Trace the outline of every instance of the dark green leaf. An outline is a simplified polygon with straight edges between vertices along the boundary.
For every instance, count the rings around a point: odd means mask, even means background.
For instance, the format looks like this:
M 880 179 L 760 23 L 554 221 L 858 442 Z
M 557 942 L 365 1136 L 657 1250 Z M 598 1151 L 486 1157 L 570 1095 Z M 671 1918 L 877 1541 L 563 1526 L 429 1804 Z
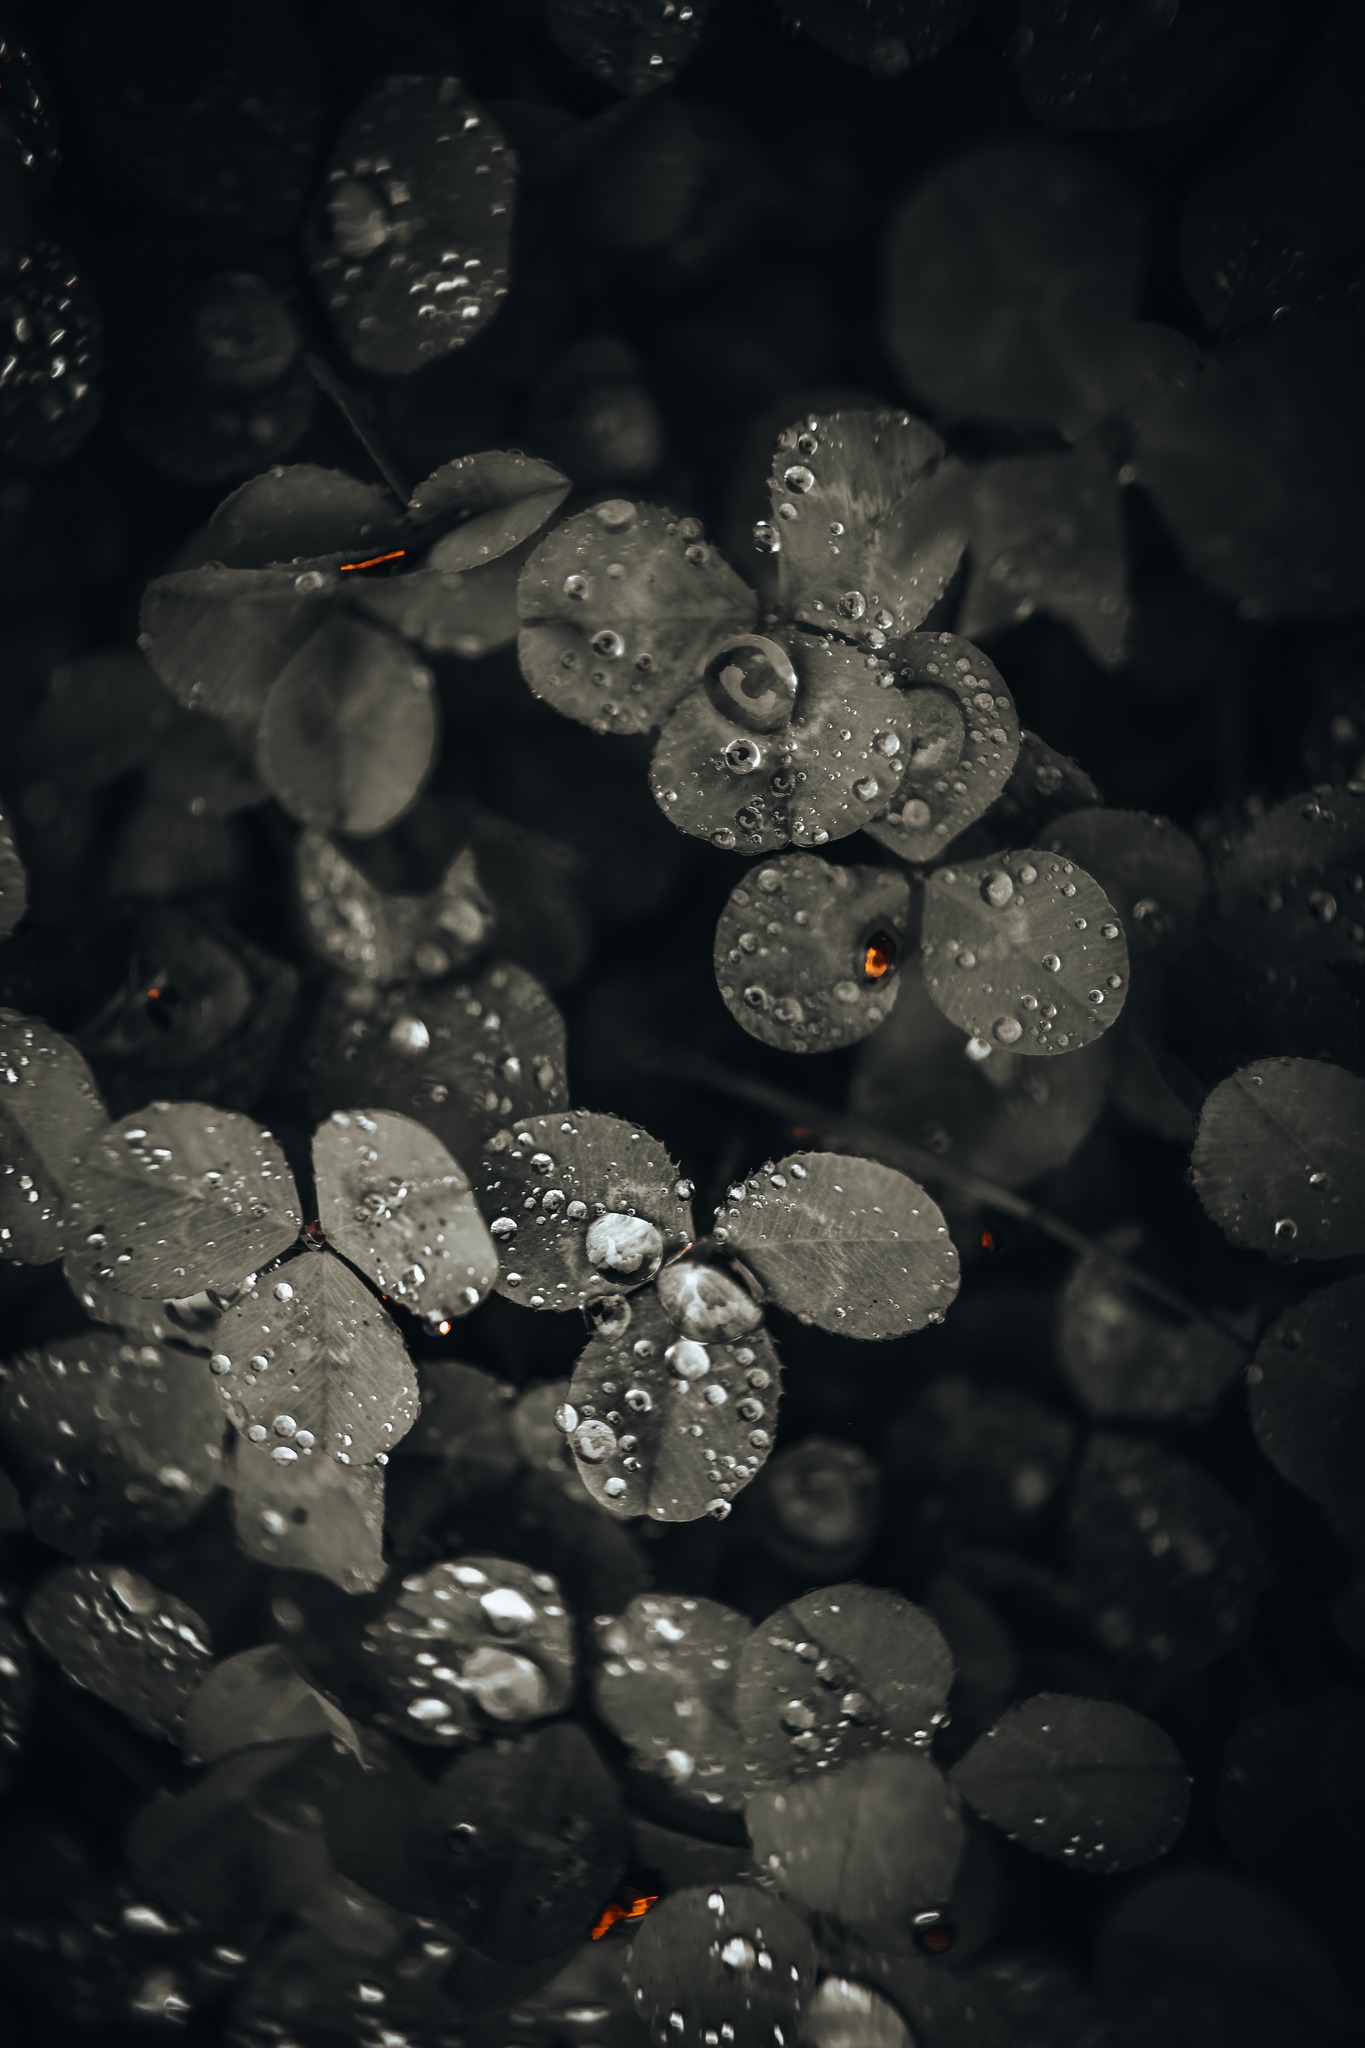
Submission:
M 622 94 L 638 97 L 671 83 L 693 52 L 709 9 L 710 0 L 692 0 L 688 6 L 671 5 L 668 0 L 548 0 L 545 28 L 558 48 L 575 67 Z
M 263 780 L 291 815 L 322 830 L 371 835 L 393 823 L 415 800 L 431 768 L 439 732 L 432 675 L 393 637 L 353 619 L 335 618 L 323 623 L 279 672 L 262 711 L 258 759 Z
M 877 1162 L 832 1154 L 796 1153 L 732 1190 L 730 1203 L 719 1208 L 716 1234 L 755 1270 L 777 1304 L 802 1319 L 838 1334 L 863 1339 L 885 1339 L 941 1321 L 958 1292 L 958 1259 L 939 1208 L 913 1180 Z
M 29 1631 L 74 1683 L 95 1693 L 151 1734 L 176 1735 L 188 1701 L 212 1657 L 208 1627 L 192 1608 L 122 1565 L 69 1564 L 48 1575 L 29 1598 L 24 1614 Z
M 770 1892 L 742 1882 L 683 1890 L 662 1901 L 647 1917 L 630 1945 L 625 1976 L 637 2013 L 661 2047 L 702 2048 L 710 2036 L 728 2028 L 745 2048 L 783 2048 L 791 2037 L 793 2022 L 814 1989 L 818 1964 L 817 1950 L 802 1920 Z
M 352 1595 L 375 1591 L 384 1579 L 383 1537 L 385 1472 L 375 1465 L 345 1467 L 332 1458 L 309 1458 L 287 1471 L 249 1443 L 238 1443 L 231 1461 L 232 1512 L 235 1535 L 245 1555 L 277 1569 L 318 1574 Z
M 896 1001 L 910 902 L 909 886 L 897 872 L 886 868 L 834 866 L 807 854 L 795 854 L 748 873 L 732 892 L 717 927 L 714 962 L 721 995 L 732 1015 L 754 1038 L 788 1051 L 820 1052 L 850 1044 L 876 1030 Z
M 1093 659 L 1110 668 L 1124 660 L 1130 619 L 1121 499 L 1110 465 L 1098 451 L 1088 448 L 1080 451 L 1011 457 L 986 464 L 971 474 L 963 518 L 969 539 L 971 569 L 958 624 L 975 641 L 1040 613 L 1071 626 Z
M 71 1238 L 65 1220 L 73 1155 L 80 1153 L 109 1122 L 86 1062 L 69 1042 L 38 1019 L 0 1008 L 0 1251 L 6 1259 L 35 1264 L 58 1258 Z
M 325 1737 L 360 1755 L 359 1738 L 352 1724 L 336 1705 L 309 1683 L 278 1644 L 266 1644 L 225 1659 L 206 1672 L 190 1700 L 183 1719 L 183 1741 L 187 1756 L 196 1763 L 211 1763 L 234 1752 L 262 1745 Z
M 1058 1301 L 1057 1346 L 1059 1361 L 1076 1394 L 1089 1412 L 1104 1419 L 1158 1422 L 1183 1417 L 1196 1421 L 1209 1415 L 1245 1360 L 1246 1347 L 1209 1322 L 1176 1314 L 1128 1286 L 1102 1259 L 1094 1257 L 1079 1259 Z M 1109 1243 L 1122 1254 L 1142 1260 L 1142 1231 L 1111 1232 Z
M 384 985 L 407 980 L 436 979 L 466 966 L 488 937 L 493 924 L 493 908 L 480 884 L 472 848 L 460 852 L 435 889 L 422 895 L 380 890 L 335 843 L 319 833 L 306 831 L 299 835 L 296 854 L 299 895 L 311 943 L 326 962 L 359 979 Z
M 1321 1507 L 1342 1535 L 1355 1545 L 1365 1544 L 1365 1498 L 1360 1483 L 1361 1461 L 1365 1448 L 1365 1404 L 1362 1400 L 1360 1363 L 1365 1343 L 1365 1277 L 1339 1281 L 1284 1312 L 1262 1339 L 1248 1374 L 1252 1426 L 1263 1451 L 1283 1476 Z
M 142 602 L 139 645 L 158 678 L 181 704 L 220 719 L 245 736 L 253 735 L 275 679 L 318 627 L 326 607 L 325 581 L 315 572 L 226 568 L 212 565 L 169 573 L 149 583 Z
M 549 462 L 512 452 L 491 451 L 459 457 L 446 463 L 414 489 L 409 508 L 410 518 L 425 529 L 447 528 L 428 553 L 429 567 L 445 573 L 471 570 L 503 556 L 531 537 L 558 509 L 571 489 L 570 480 Z
M 900 771 L 889 806 L 867 829 L 881 844 L 908 861 L 929 861 L 939 857 L 949 842 L 981 815 L 1006 787 L 1020 749 L 1020 728 L 1011 696 L 995 665 L 971 642 L 946 633 L 913 634 L 892 651 L 899 690 L 894 717 L 899 742 L 893 763 Z
M 230 569 L 261 569 L 272 566 L 373 556 L 395 545 L 399 519 L 390 496 L 377 485 L 362 482 L 342 472 L 303 463 L 272 469 L 240 486 L 212 514 L 203 541 L 206 559 Z
M 1289 1259 L 1333 1259 L 1365 1252 L 1365 1081 L 1323 1061 L 1283 1058 L 1257 1061 L 1217 1085 L 1203 1105 L 1192 1156 L 1193 1180 L 1205 1209 L 1233 1243 Z
M 660 1594 L 639 1596 L 617 1617 L 598 1617 L 592 1687 L 595 1709 L 644 1769 L 660 1777 L 674 1795 L 705 1810 L 735 1811 L 742 1807 L 746 1782 L 745 1749 L 735 1721 L 736 1669 L 740 1647 L 751 1631 L 745 1618 L 715 1601 Z
M 996 1044 L 1023 1055 L 1063 1054 L 1093 1042 L 1115 1022 L 1127 997 L 1129 961 L 1122 925 L 1100 886 L 1073 862 L 1035 849 L 937 869 L 926 885 L 922 933 L 922 966 L 931 995 L 945 1015 L 975 1038 L 984 1058 Z

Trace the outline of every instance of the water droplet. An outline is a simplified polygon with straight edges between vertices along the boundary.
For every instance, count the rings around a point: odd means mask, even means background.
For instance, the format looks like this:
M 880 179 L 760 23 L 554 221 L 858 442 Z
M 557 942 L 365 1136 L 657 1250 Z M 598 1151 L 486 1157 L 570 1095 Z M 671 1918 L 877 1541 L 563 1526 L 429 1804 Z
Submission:
M 1002 869 L 988 871 L 980 883 L 980 893 L 983 900 L 993 908 L 1002 908 L 1013 899 L 1015 892 L 1014 882 L 1010 875 Z
M 648 1279 L 659 1269 L 664 1247 L 662 1234 L 647 1218 L 610 1211 L 590 1224 L 585 1239 L 585 1249 L 589 1262 L 597 1269 L 623 1278 Z

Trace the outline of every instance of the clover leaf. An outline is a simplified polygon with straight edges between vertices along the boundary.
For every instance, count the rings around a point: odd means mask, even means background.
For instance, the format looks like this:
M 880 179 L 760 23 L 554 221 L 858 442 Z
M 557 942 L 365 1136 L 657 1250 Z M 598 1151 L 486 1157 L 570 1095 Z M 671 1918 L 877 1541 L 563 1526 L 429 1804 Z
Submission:
M 516 452 L 488 451 L 458 457 L 443 465 L 416 487 L 409 502 L 409 517 L 419 529 L 440 532 L 428 556 L 429 566 L 443 573 L 467 571 L 504 556 L 531 538 L 556 512 L 570 491 L 570 480 L 551 463 Z
M 1071 626 L 1093 659 L 1111 668 L 1125 659 L 1130 622 L 1125 539 L 1120 494 L 1109 467 L 1100 452 L 1088 447 L 1072 452 L 1010 457 L 984 464 L 972 474 L 965 522 L 972 564 L 958 622 L 964 634 L 976 641 L 1039 613 Z
M 352 1595 L 374 1592 L 386 1577 L 383 1542 L 385 1472 L 379 1465 L 343 1465 L 333 1458 L 305 1458 L 286 1470 L 251 1444 L 238 1440 L 228 1466 L 233 1530 L 240 1549 L 249 1557 L 277 1569 L 318 1574 Z
M 354 1727 L 338 1707 L 305 1678 L 279 1644 L 265 1644 L 243 1651 L 212 1666 L 199 1682 L 183 1717 L 182 1737 L 187 1757 L 203 1765 L 257 1745 L 327 1738 L 359 1755 L 359 1738 Z
M 671 6 L 660 0 L 572 0 L 549 0 L 545 15 L 548 34 L 570 63 L 601 83 L 635 99 L 672 82 L 691 55 L 709 12 L 709 0 L 693 0 L 688 6 Z
M 188 1701 L 212 1657 L 208 1627 L 192 1607 L 121 1565 L 71 1564 L 60 1567 L 41 1582 L 26 1604 L 25 1618 L 29 1631 L 72 1681 L 121 1710 L 139 1727 L 155 1735 L 177 1735 Z
M 481 948 L 494 923 L 494 910 L 480 883 L 474 851 L 467 847 L 457 856 L 434 889 L 425 893 L 401 893 L 378 888 L 335 842 L 319 832 L 305 831 L 299 837 L 296 852 L 298 893 L 310 940 L 318 953 L 333 966 L 360 979 L 382 985 L 437 978 L 465 967 Z
M 1263 1336 L 1248 1374 L 1251 1422 L 1261 1448 L 1282 1475 L 1321 1507 L 1344 1538 L 1357 1545 L 1365 1541 L 1365 1507 L 1358 1484 L 1362 1421 L 1359 1386 L 1360 1347 L 1365 1307 L 1365 1281 L 1357 1277 L 1338 1281 L 1284 1312 Z
M 1091 1413 L 1105 1419 L 1148 1421 L 1206 1417 L 1245 1361 L 1245 1346 L 1218 1326 L 1177 1315 L 1126 1285 L 1100 1256 L 1079 1259 L 1062 1292 L 1057 1311 L 1057 1351 L 1063 1371 L 1080 1400 Z M 1141 1245 L 1141 1232 L 1111 1233 L 1112 1248 L 1131 1254 Z
M 685 1889 L 664 1900 L 648 1915 L 630 1947 L 625 1976 L 636 2012 L 656 2042 L 687 2048 L 702 2048 L 709 2035 L 727 2029 L 754 2048 L 784 2048 L 794 2018 L 815 1988 L 818 1958 L 816 1947 L 801 1917 L 769 1891 L 745 1882 L 728 1883 Z
M 900 769 L 890 800 L 866 829 L 880 844 L 909 861 L 935 860 L 950 841 L 980 817 L 1005 790 L 1019 754 L 1021 736 L 1011 694 L 991 661 L 969 641 L 947 633 L 914 633 L 890 651 L 897 693 L 893 767 Z
M 631 1752 L 634 1760 L 685 1803 L 705 1810 L 736 1811 L 742 1806 L 746 1779 L 744 1746 L 734 1717 L 738 1653 L 750 1630 L 745 1618 L 715 1601 L 665 1594 L 637 1596 L 620 1615 L 597 1618 L 592 1689 L 595 1710 Z
M 73 1235 L 66 1221 L 72 1161 L 109 1123 L 90 1069 L 76 1048 L 40 1020 L 0 1008 L 0 1256 L 36 1264 L 60 1257 Z
M 1365 1082 L 1326 1061 L 1280 1058 L 1257 1061 L 1218 1084 L 1203 1104 L 1192 1156 L 1193 1181 L 1204 1208 L 1233 1243 L 1292 1260 L 1344 1258 L 1365 1250 Z
M 1273 947 L 1328 966 L 1352 965 L 1359 955 L 1364 906 L 1360 873 L 1365 860 L 1365 785 L 1348 784 L 1303 792 L 1265 810 L 1222 853 L 1214 869 L 1214 888 L 1219 916 L 1258 957 Z
M 886 1019 L 896 1000 L 910 901 L 908 884 L 892 870 L 828 865 L 809 855 L 795 854 L 752 871 L 732 891 L 717 928 L 714 961 L 721 995 L 732 1015 L 754 1037 L 788 1051 L 830 1051 L 869 1035 Z

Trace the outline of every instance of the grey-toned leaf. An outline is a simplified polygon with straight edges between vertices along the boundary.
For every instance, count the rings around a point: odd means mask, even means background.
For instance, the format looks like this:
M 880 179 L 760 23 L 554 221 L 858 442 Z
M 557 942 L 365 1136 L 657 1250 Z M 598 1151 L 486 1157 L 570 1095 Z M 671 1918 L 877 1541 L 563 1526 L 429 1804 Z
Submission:
M 677 1167 L 656 1140 L 621 1119 L 593 1111 L 531 1117 L 497 1133 L 486 1149 L 478 1174 L 478 1191 L 502 1264 L 497 1290 L 536 1308 L 573 1309 L 605 1295 L 635 1288 L 652 1278 L 667 1252 L 692 1239 L 690 1185 L 679 1180 Z
M 301 1223 L 292 1176 L 277 1141 L 247 1117 L 199 1103 L 163 1102 L 120 1120 L 84 1147 L 73 1165 L 67 1274 L 78 1293 L 87 1271 L 117 1293 L 147 1301 L 179 1300 L 205 1289 L 225 1297 L 293 1242 Z
M 753 630 L 757 600 L 702 535 L 699 521 L 678 519 L 662 508 L 613 498 L 567 519 L 538 546 L 522 573 L 519 591 L 521 667 L 530 687 L 552 707 L 600 732 L 641 733 L 659 724 L 688 690 L 699 684 L 708 658 L 730 638 Z
M 646 1515 L 661 1521 L 690 1521 L 708 1513 L 721 1520 L 728 1515 L 735 1495 L 754 1477 L 768 1455 L 781 1387 L 781 1366 L 767 1333 L 758 1328 L 735 1343 L 682 1337 L 652 1290 L 613 1301 L 609 1320 L 577 1359 L 568 1397 L 567 1434 L 584 1485 L 599 1504 L 620 1517 Z
M 1365 1081 L 1325 1061 L 1279 1058 L 1256 1061 L 1218 1084 L 1203 1104 L 1192 1156 L 1194 1183 L 1204 1208 L 1233 1243 L 1288 1259 L 1328 1259 L 1352 1256 L 1365 1250 Z
M 782 602 L 795 619 L 857 638 L 877 634 L 898 637 L 917 627 L 945 590 L 963 552 L 961 471 L 930 426 L 906 413 L 868 409 L 808 417 L 785 430 L 777 440 L 769 486 Z
M 992 662 L 969 641 L 947 633 L 911 635 L 892 651 L 893 671 L 899 686 L 896 708 L 897 747 L 892 765 L 901 771 L 888 807 L 866 829 L 879 843 L 906 860 L 921 862 L 938 858 L 948 843 L 983 814 L 1007 786 L 1019 754 L 1021 734 L 1011 694 Z
M 802 2039 L 814 2048 L 863 2048 L 915 2048 L 906 2023 L 895 2003 L 867 1984 L 847 1975 L 824 1976 L 804 2011 Z
M 388 1110 L 337 1112 L 314 1135 L 313 1153 L 318 1214 L 328 1241 L 387 1296 L 393 1295 L 432 1324 L 447 1323 L 477 1307 L 496 1280 L 499 1259 L 463 1169 L 428 1128 Z
M 150 582 L 142 600 L 139 645 L 161 682 L 183 705 L 223 720 L 244 736 L 254 734 L 267 698 L 277 677 L 318 626 L 326 609 L 325 579 L 306 571 L 303 589 L 294 570 L 235 569 L 212 565 L 166 574 Z
M 1016 46 L 1020 59 L 1020 92 L 1029 113 L 1046 126 L 1073 130 L 1142 131 L 1190 122 L 1247 84 L 1275 48 L 1275 15 L 1262 0 L 1200 0 L 1193 7 L 1154 10 L 1142 0 L 1085 0 L 1026 0 Z
M 600 1617 L 595 1624 L 597 1660 L 591 1674 L 594 1708 L 644 1769 L 659 1776 L 674 1795 L 705 1810 L 736 1811 L 742 1807 L 747 1777 L 744 1746 L 735 1721 L 736 1669 L 740 1647 L 751 1631 L 747 1619 L 715 1601 L 664 1594 L 639 1595 L 618 1617 Z
M 384 1469 L 376 1465 L 344 1466 L 332 1458 L 311 1457 L 286 1470 L 249 1443 L 238 1443 L 230 1463 L 233 1527 L 239 1545 L 247 1556 L 277 1569 L 312 1573 L 326 1578 L 350 1595 L 372 1592 L 383 1582 Z
M 971 565 L 958 624 L 967 636 L 977 640 L 1040 613 L 1070 625 L 1095 661 L 1112 668 L 1124 659 L 1130 621 L 1126 546 L 1120 493 L 1109 461 L 1088 446 L 1081 450 L 1004 458 L 979 467 L 963 492 Z
M 291 815 L 322 830 L 371 835 L 393 823 L 415 800 L 430 770 L 438 738 L 438 715 L 431 672 L 390 635 L 354 619 L 335 617 L 322 624 L 279 672 L 262 710 L 257 762 L 265 783 Z
M 230 569 L 260 569 L 277 565 L 314 563 L 333 557 L 337 561 L 374 555 L 397 544 L 398 518 L 391 496 L 378 486 L 313 464 L 301 463 L 272 469 L 238 487 L 215 509 L 202 538 L 205 560 Z
M 1203 855 L 1191 839 L 1164 817 L 1094 806 L 1053 818 L 1046 829 L 1045 844 L 1077 862 L 1097 883 L 1120 916 L 1133 958 L 1169 949 L 1189 935 L 1207 893 L 1208 879 Z
M 14 1759 L 22 1750 L 35 1699 L 36 1686 L 32 1655 L 27 1639 L 17 1624 L 0 1618 L 0 1789 L 7 1789 L 12 1779 Z
M 673 0 L 547 0 L 546 30 L 563 55 L 578 69 L 622 94 L 637 98 L 672 82 L 692 53 L 709 11 L 710 0 L 692 0 L 688 6 L 673 5 Z
M 1215 867 L 1214 883 L 1219 915 L 1237 926 L 1255 956 L 1287 950 L 1331 965 L 1355 964 L 1361 955 L 1359 881 L 1365 862 L 1365 784 L 1349 783 L 1296 794 L 1256 817 L 1226 851 Z
M 953 1783 L 978 1813 L 1033 1853 L 1107 1874 L 1138 1867 L 1166 1853 L 1183 1830 L 1189 1803 L 1189 1780 L 1182 1758 L 1164 1730 L 1120 1703 L 1042 1693 L 1013 1707 L 952 1768 Z
M 60 1257 L 70 1238 L 65 1220 L 72 1161 L 109 1122 L 88 1065 L 73 1045 L 39 1019 L 0 1008 L 0 1256 L 34 1265 Z
M 326 962 L 359 979 L 384 985 L 407 980 L 436 979 L 466 966 L 491 933 L 494 917 L 491 903 L 480 885 L 473 850 L 467 847 L 458 855 L 433 891 L 421 895 L 380 890 L 326 835 L 307 830 L 299 835 L 296 851 L 298 891 L 310 940 Z
M 412 1425 L 418 1409 L 416 1377 L 400 1333 L 375 1298 L 342 1261 L 322 1252 L 305 1254 L 256 1281 L 226 1310 L 215 1331 L 212 1364 L 220 1394 L 237 1426 L 277 1468 L 331 1458 L 359 1467 L 392 1449 Z
M 445 573 L 472 570 L 504 555 L 531 537 L 557 511 L 572 487 L 569 479 L 551 463 L 515 452 L 490 451 L 458 457 L 445 464 L 414 489 L 408 516 L 422 528 L 447 528 L 428 553 L 428 566 Z
M 514 163 L 496 123 L 454 77 L 390 76 L 349 118 L 333 150 L 311 234 L 310 269 L 333 324 L 353 360 L 363 369 L 387 376 L 407 375 L 465 345 L 493 316 L 507 292 L 507 267 L 514 194 Z
M 915 1181 L 877 1162 L 825 1153 L 797 1153 L 743 1184 L 743 1197 L 722 1206 L 715 1234 L 755 1270 L 777 1304 L 801 1319 L 838 1334 L 863 1339 L 886 1339 L 941 1320 L 958 1292 L 958 1258 L 939 1208 Z
M 819 1775 L 755 1788 L 746 1804 L 746 1819 L 755 1859 L 787 1896 L 808 1911 L 830 1914 L 845 1924 L 895 1945 L 910 1945 L 915 1913 L 944 1905 L 951 1894 L 966 1840 L 957 1794 L 929 1757 L 901 1751 L 867 1755 L 834 1766 Z
M 264 1916 L 297 1914 L 314 1904 L 334 1877 L 320 1825 L 320 1806 L 336 1761 L 331 1745 L 315 1742 L 275 1742 L 225 1756 L 185 1793 L 158 1796 L 135 1817 L 127 1839 L 127 1858 L 154 1894 L 216 1926 L 250 1925 Z
M 1248 1375 L 1251 1422 L 1261 1448 L 1283 1476 L 1322 1508 L 1346 1541 L 1365 1545 L 1365 1492 L 1360 1483 L 1365 1441 L 1365 1414 L 1360 1366 L 1365 1340 L 1365 1278 L 1352 1277 L 1331 1285 L 1284 1312 L 1263 1337 Z
M 4 808 L 0 805 L 0 938 L 12 932 L 23 916 L 27 905 L 27 876 L 14 839 L 11 822 Z
M 513 644 L 518 636 L 517 590 L 521 568 L 531 549 L 528 542 L 475 571 L 467 572 L 424 566 L 387 578 L 359 578 L 350 593 L 352 603 L 373 620 L 430 653 L 474 662 Z
M 944 1719 L 953 1676 L 953 1660 L 940 1630 L 928 1614 L 893 1593 L 854 1582 L 805 1595 L 778 1610 L 755 1628 L 740 1652 L 736 1716 L 755 1774 L 762 1779 L 786 1779 L 891 1746 L 924 1747 Z
M 205 1673 L 190 1700 L 183 1719 L 182 1738 L 187 1756 L 196 1763 L 212 1763 L 226 1755 L 259 1745 L 327 1737 L 359 1757 L 360 1745 L 356 1730 L 341 1709 L 309 1683 L 278 1644 L 264 1644 L 225 1659 Z
M 1092 1414 L 1107 1419 L 1157 1422 L 1183 1417 L 1195 1420 L 1207 1417 L 1244 1362 L 1247 1348 L 1210 1322 L 1179 1316 L 1129 1287 L 1100 1258 L 1079 1259 L 1060 1296 L 1057 1313 L 1057 1352 L 1062 1368 L 1081 1402 Z M 1140 1257 L 1144 1233 L 1136 1228 L 1113 1232 L 1107 1240 L 1116 1251 Z
M 1098 884 L 1074 862 L 1037 850 L 1013 851 L 935 871 L 926 884 L 922 932 L 922 962 L 927 987 L 940 1009 L 988 1051 L 998 1044 L 1020 1055 L 1045 1056 L 1069 1052 L 1093 1042 L 1116 1021 L 1126 999 L 1129 981 L 1127 944 L 1117 914 Z
M 910 901 L 909 886 L 900 874 L 888 868 L 833 866 L 812 855 L 794 854 L 750 872 L 732 892 L 717 927 L 714 962 L 720 993 L 732 1015 L 753 1037 L 787 1051 L 820 1052 L 851 1044 L 878 1028 L 896 1002 Z
M 746 730 L 718 709 L 704 689 L 689 690 L 667 718 L 656 744 L 650 766 L 650 788 L 661 810 L 675 828 L 726 850 L 755 854 L 785 848 L 790 839 L 789 792 L 794 785 L 789 727 L 761 734 Z M 707 665 L 710 674 L 720 659 L 725 673 L 724 652 Z
M 148 1733 L 175 1736 L 187 1703 L 212 1656 L 208 1627 L 192 1608 L 121 1565 L 73 1564 L 60 1567 L 41 1582 L 26 1604 L 25 1619 L 31 1634 L 73 1681 L 119 1709 Z
M 660 1902 L 646 1917 L 628 1952 L 626 1980 L 636 2011 L 657 2043 L 702 2048 L 710 2034 L 729 2026 L 746 2048 L 785 2048 L 794 2018 L 814 1990 L 818 1965 L 817 1948 L 801 1918 L 771 1892 L 743 1882 L 685 1889 Z

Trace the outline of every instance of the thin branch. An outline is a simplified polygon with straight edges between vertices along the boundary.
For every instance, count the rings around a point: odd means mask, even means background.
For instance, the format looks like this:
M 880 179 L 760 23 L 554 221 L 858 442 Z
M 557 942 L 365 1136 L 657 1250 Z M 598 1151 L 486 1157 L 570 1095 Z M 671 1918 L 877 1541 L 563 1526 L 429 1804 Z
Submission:
M 368 408 L 362 399 L 347 387 L 319 357 L 310 352 L 304 355 L 305 366 L 321 390 L 337 407 L 367 452 L 386 485 L 402 508 L 406 508 L 410 494 L 376 434 Z

